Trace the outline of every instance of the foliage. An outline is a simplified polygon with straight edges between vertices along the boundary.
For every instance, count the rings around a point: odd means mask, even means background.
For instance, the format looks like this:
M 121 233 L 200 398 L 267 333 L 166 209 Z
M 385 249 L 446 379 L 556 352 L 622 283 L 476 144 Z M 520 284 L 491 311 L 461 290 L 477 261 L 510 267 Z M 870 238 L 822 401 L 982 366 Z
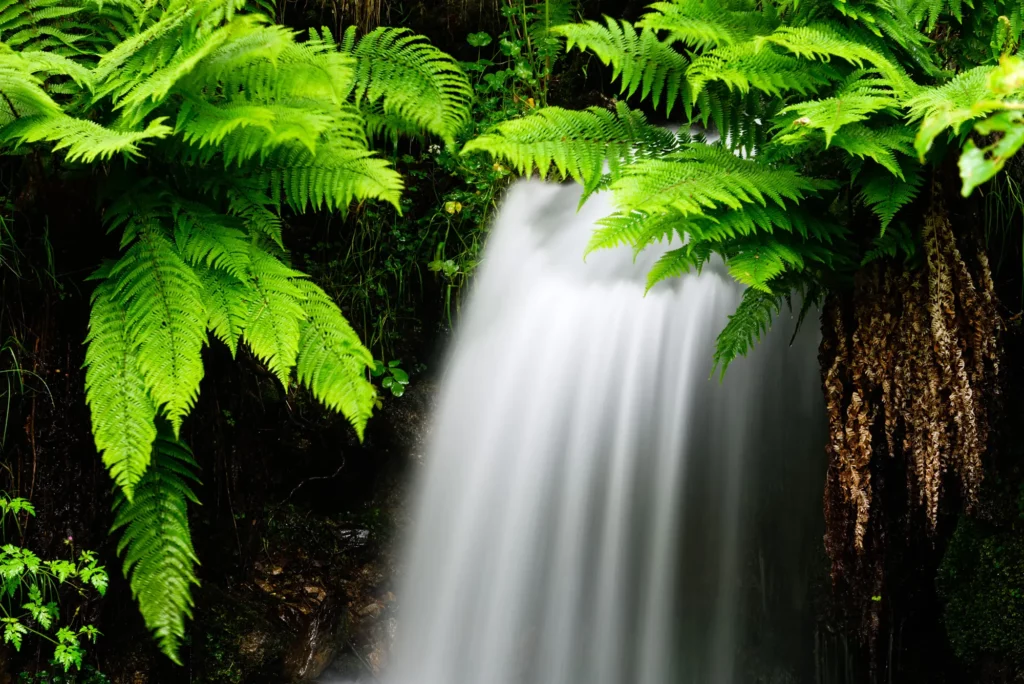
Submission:
M 475 59 L 458 63 L 469 77 L 474 91 L 466 126 L 455 136 L 454 144 L 423 144 L 399 150 L 390 136 L 378 136 L 394 156 L 395 163 L 408 183 L 399 208 L 383 204 L 364 204 L 354 211 L 342 234 L 324 226 L 321 237 L 302 256 L 304 268 L 341 304 L 376 357 L 387 360 L 406 353 L 411 331 L 433 322 L 422 318 L 436 300 L 442 322 L 451 325 L 459 309 L 462 293 L 478 265 L 489 219 L 496 200 L 513 176 L 513 171 L 480 155 L 460 155 L 457 150 L 490 126 L 522 115 L 568 90 L 571 79 L 562 57 L 562 38 L 554 33 L 554 25 L 572 18 L 573 3 L 556 0 L 513 0 L 501 3 L 502 29 L 496 33 L 474 32 L 464 38 Z M 418 304 L 425 296 L 430 302 L 426 308 Z
M 102 673 L 90 666 L 86 666 L 77 672 L 51 673 L 44 670 L 36 672 L 20 672 L 15 684 L 110 684 L 110 680 Z
M 0 548 L 0 624 L 3 644 L 9 644 L 20 651 L 27 639 L 38 638 L 53 644 L 51 662 L 67 671 L 82 667 L 87 642 L 95 642 L 100 633 L 94 625 L 79 619 L 80 612 L 77 608 L 70 617 L 60 606 L 71 591 L 86 600 L 93 592 L 103 596 L 108 584 L 108 575 L 93 551 L 81 550 L 75 555 L 71 537 L 64 541 L 71 551 L 71 560 L 44 560 L 28 549 L 13 543 L 11 539 L 12 529 L 21 532 L 20 517 L 35 516 L 35 510 L 30 502 L 22 498 L 11 498 L 0 492 L 0 536 L 5 542 Z
M 938 586 L 945 603 L 944 620 L 947 632 L 958 656 L 968 662 L 973 662 L 987 655 L 997 655 L 1017 663 L 1024 661 L 1024 599 L 1024 541 L 1019 530 L 992 530 L 983 524 L 965 517 L 960 520 L 939 570 Z
M 301 37 L 258 13 L 266 3 L 237 0 L 47 0 L 25 3 L 0 1 L 0 142 L 13 154 L 30 146 L 67 177 L 93 173 L 99 181 L 107 230 L 120 236 L 121 253 L 96 272 L 86 356 L 86 390 L 96 445 L 120 490 L 115 529 L 121 529 L 125 567 L 144 617 L 166 653 L 175 660 L 195 579 L 187 519 L 187 449 L 176 440 L 198 397 L 204 372 L 202 353 L 211 333 L 235 353 L 248 353 L 263 362 L 288 390 L 296 382 L 351 422 L 360 438 L 376 400 L 368 375 L 374 360 L 331 298 L 291 265 L 283 229 L 288 213 L 320 209 L 346 211 L 351 203 L 379 199 L 398 208 L 404 184 L 400 175 L 371 145 L 374 134 L 454 137 L 465 123 L 472 89 L 455 61 L 403 29 L 379 29 L 358 39 L 352 29 L 338 43 L 327 29 Z M 170 433 L 159 438 L 157 425 L 166 419 Z
M 991 0 L 967 14 L 942 2 L 749 2 L 745 0 L 675 0 L 654 3 L 635 24 L 611 19 L 556 27 L 569 46 L 589 51 L 611 66 L 622 96 L 668 114 L 681 108 L 686 120 L 676 140 L 651 142 L 655 132 L 625 102 L 616 104 L 614 113 L 543 108 L 520 120 L 502 123 L 465 145 L 464 152 L 485 151 L 523 172 L 574 178 L 590 188 L 608 187 L 618 211 L 600 228 L 591 249 L 627 244 L 637 252 L 657 241 L 679 242 L 655 267 L 649 284 L 699 268 L 714 254 L 724 259 L 736 280 L 776 302 L 792 291 L 845 284 L 860 265 L 887 256 L 914 257 L 919 237 L 907 208 L 917 201 L 933 163 L 969 121 L 983 134 L 1003 133 L 982 150 L 968 144 L 961 160 L 966 192 L 994 172 L 1018 145 L 1016 93 L 1022 85 L 1016 58 L 997 59 L 1020 44 L 1022 26 L 1019 8 Z M 715 363 L 723 368 L 767 328 L 769 307 L 753 306 L 751 293 L 719 340 Z M 688 130 L 695 125 L 707 128 L 712 143 L 695 142 Z M 906 122 L 920 122 L 917 137 Z M 942 38 L 943 30 L 956 35 L 956 40 Z

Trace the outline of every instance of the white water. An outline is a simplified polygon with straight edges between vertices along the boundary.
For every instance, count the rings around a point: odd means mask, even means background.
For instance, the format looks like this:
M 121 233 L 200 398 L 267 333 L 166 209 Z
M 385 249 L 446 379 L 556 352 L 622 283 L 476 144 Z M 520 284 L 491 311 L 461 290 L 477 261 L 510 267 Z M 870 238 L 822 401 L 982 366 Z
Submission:
M 795 557 L 817 543 L 815 514 L 823 471 L 814 319 L 792 349 L 787 347 L 793 327 L 785 315 L 763 347 L 731 367 L 724 383 L 709 377 L 714 339 L 739 301 L 738 286 L 713 266 L 700 275 L 664 282 L 643 297 L 644 276 L 658 254 L 643 252 L 633 264 L 628 247 L 580 258 L 596 220 L 611 210 L 599 196 L 577 213 L 578 188 L 530 182 L 519 183 L 508 194 L 487 248 L 487 257 L 451 356 L 413 516 L 395 657 L 385 680 L 391 684 L 722 684 L 780 679 L 750 679 L 741 650 L 756 621 L 760 646 L 778 641 L 777 630 L 799 632 L 807 579 Z M 745 576 L 759 557 L 754 592 Z M 777 662 L 787 648 L 769 646 Z

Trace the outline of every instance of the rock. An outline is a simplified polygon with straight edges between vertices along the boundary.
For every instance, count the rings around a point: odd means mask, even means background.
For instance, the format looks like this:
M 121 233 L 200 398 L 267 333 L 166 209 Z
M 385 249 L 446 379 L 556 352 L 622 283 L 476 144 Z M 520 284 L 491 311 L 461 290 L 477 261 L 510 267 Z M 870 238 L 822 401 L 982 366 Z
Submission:
M 343 646 L 347 619 L 344 607 L 332 598 L 328 598 L 313 612 L 306 626 L 295 640 L 287 647 L 284 659 L 283 674 L 287 682 L 301 682 L 315 679 L 330 665 Z

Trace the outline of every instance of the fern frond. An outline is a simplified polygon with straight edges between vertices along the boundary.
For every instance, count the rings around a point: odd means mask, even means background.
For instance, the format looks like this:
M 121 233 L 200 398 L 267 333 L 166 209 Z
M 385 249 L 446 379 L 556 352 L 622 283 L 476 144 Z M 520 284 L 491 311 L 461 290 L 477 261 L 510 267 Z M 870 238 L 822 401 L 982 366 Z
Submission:
M 132 158 L 140 156 L 140 144 L 166 138 L 173 130 L 165 125 L 163 117 L 153 119 L 144 130 L 116 130 L 105 127 L 92 121 L 59 114 L 60 115 L 22 117 L 0 130 L 0 141 L 27 144 L 39 142 L 55 142 L 53 152 L 66 150 L 65 155 L 68 161 L 90 163 L 98 160 L 107 160 L 119 154 Z
M 658 214 L 653 216 L 641 211 L 635 211 L 627 213 L 615 213 L 596 222 L 598 226 L 593 233 L 584 253 L 584 258 L 594 251 L 614 248 L 628 244 L 637 252 L 647 246 L 654 239 L 653 235 L 671 236 L 679 219 L 675 214 Z
M 229 210 L 232 215 L 237 216 L 245 223 L 247 229 L 251 235 L 262 234 L 271 239 L 279 248 L 284 249 L 282 234 L 282 223 L 277 207 L 264 193 L 257 189 L 244 186 L 235 186 L 228 192 Z
M 750 349 L 769 332 L 775 315 L 781 312 L 784 296 L 789 290 L 785 289 L 784 294 L 777 293 L 771 288 L 764 289 L 748 288 L 744 293 L 742 299 L 735 312 L 729 316 L 728 322 L 717 338 L 714 356 L 714 369 L 724 375 L 728 367 L 736 358 L 747 355 Z
M 176 433 L 198 397 L 199 385 L 204 373 L 200 351 L 206 340 L 206 317 L 201 298 L 201 286 L 194 272 L 183 260 L 174 246 L 156 226 L 144 225 L 137 233 L 138 239 L 112 268 L 110 276 L 116 286 L 116 295 L 127 311 L 128 330 L 137 353 L 137 362 L 151 396 L 170 421 Z
M 761 37 L 754 40 L 777 45 L 805 59 L 828 61 L 833 57 L 837 57 L 859 67 L 869 64 L 877 71 L 898 96 L 906 96 L 914 93 L 917 87 L 906 72 L 900 65 L 866 43 L 845 38 L 826 23 L 806 26 L 781 26 L 770 35 Z
M 737 210 L 750 203 L 766 204 L 768 198 L 781 206 L 786 199 L 797 202 L 814 190 L 814 183 L 791 168 L 761 164 L 756 159 L 748 160 L 739 158 L 720 145 L 698 145 L 686 145 L 681 151 L 669 154 L 660 159 L 651 159 L 640 161 L 627 168 L 611 187 L 616 205 L 621 210 L 638 210 L 651 213 L 675 210 L 683 216 L 701 216 L 718 207 L 726 207 Z
M 304 293 L 295 282 L 302 278 L 302 274 L 288 267 L 253 244 L 250 248 L 250 268 L 248 282 L 253 294 L 245 319 L 243 337 L 255 356 L 267 365 L 268 369 L 276 375 L 286 389 L 290 386 L 290 376 L 299 352 L 301 324 L 307 316 L 302 306 Z
M 223 270 L 200 266 L 195 269 L 202 286 L 202 298 L 207 317 L 207 326 L 214 335 L 228 346 L 233 358 L 237 353 L 237 346 L 243 332 L 255 298 L 255 294 L 250 286 Z
M 905 103 L 908 113 L 908 118 L 911 122 L 920 121 L 920 127 L 915 140 L 915 148 L 922 161 L 938 135 L 950 128 L 954 134 L 959 133 L 963 124 L 996 110 L 1000 105 L 989 96 L 989 77 L 992 72 L 992 67 L 977 67 L 956 76 L 946 83 L 941 85 L 922 89 Z
M 307 319 L 301 323 L 297 371 L 298 381 L 307 386 L 318 400 L 330 409 L 341 412 L 355 428 L 358 438 L 362 440 L 366 424 L 372 413 L 376 398 L 374 386 L 367 380 L 367 373 L 374 363 L 372 355 L 363 345 L 333 300 L 320 288 L 307 280 L 299 280 L 294 283 L 303 295 L 302 307 Z
M 897 106 L 897 100 L 882 79 L 863 78 L 852 81 L 840 89 L 834 96 L 818 100 L 811 100 L 788 106 L 780 111 L 780 115 L 789 115 L 790 126 L 821 130 L 825 133 L 826 146 L 830 145 L 834 135 L 845 125 L 865 120 L 878 113 L 891 111 Z
M 238 220 L 212 211 L 205 205 L 177 200 L 171 209 L 175 224 L 174 240 L 182 256 L 193 266 L 202 263 L 209 267 L 225 271 L 240 281 L 245 280 L 249 267 L 249 238 L 240 228 Z
M 883 234 L 899 210 L 914 200 L 919 192 L 924 180 L 917 168 L 912 172 L 906 174 L 903 178 L 897 177 L 888 172 L 876 172 L 868 173 L 862 183 L 859 199 L 869 206 L 874 213 L 879 217 Z
M 416 122 L 424 131 L 437 135 L 451 143 L 467 121 L 473 92 L 468 79 L 455 60 L 407 29 L 379 28 L 362 37 L 353 47 L 351 53 L 357 59 L 355 86 L 353 96 L 356 103 L 366 100 L 372 103 L 382 101 L 384 113 L 396 112 L 403 120 Z M 352 26 L 342 46 L 352 44 L 354 31 Z
M 770 281 L 789 269 L 802 270 L 804 266 L 804 259 L 798 250 L 778 240 L 760 237 L 740 241 L 730 247 L 729 255 L 726 260 L 730 275 L 737 281 L 750 287 L 767 293 L 771 292 Z
M 896 154 L 912 157 L 914 152 L 913 147 L 914 132 L 903 126 L 892 126 L 875 129 L 859 124 L 850 124 L 837 131 L 831 143 L 845 150 L 855 157 L 873 160 L 902 180 L 904 178 L 902 169 L 897 160 Z
M 309 208 L 345 209 L 353 200 L 382 199 L 398 207 L 403 184 L 401 177 L 386 160 L 374 156 L 369 152 L 352 149 L 343 143 L 335 141 L 327 141 L 320 144 L 314 154 L 305 148 L 293 146 L 272 151 L 260 166 L 261 183 L 268 188 L 275 203 L 279 203 L 282 197 L 298 212 Z
M 179 665 L 178 649 L 185 636 L 185 619 L 191 617 L 192 604 L 191 587 L 199 584 L 194 569 L 198 561 L 192 543 L 188 520 L 187 502 L 198 503 L 192 488 L 199 482 L 195 472 L 198 467 L 189 449 L 170 434 L 164 433 L 156 438 L 149 468 L 135 488 L 135 496 L 130 501 L 120 493 L 115 496 L 115 519 L 111 532 L 123 530 L 117 553 L 124 558 L 123 570 L 148 628 L 153 632 L 162 652 Z
M 671 278 L 679 277 L 694 270 L 699 271 L 713 253 L 711 247 L 705 243 L 689 243 L 679 248 L 668 251 L 659 258 L 648 273 L 646 283 L 646 291 L 650 291 L 653 287 L 662 281 Z
M 769 15 L 747 9 L 734 10 L 729 3 L 712 0 L 691 0 L 684 2 L 654 2 L 636 25 L 652 30 L 668 32 L 672 40 L 683 43 L 690 47 L 705 49 L 734 44 L 771 30 L 773 22 Z
M 698 94 L 709 81 L 720 81 L 730 88 L 745 93 L 752 88 L 771 95 L 781 95 L 789 91 L 805 94 L 815 92 L 823 86 L 838 78 L 838 72 L 829 65 L 821 63 L 809 63 L 796 57 L 778 52 L 768 46 L 751 41 L 706 52 L 693 60 L 686 73 L 693 93 Z
M 115 482 L 129 500 L 133 498 L 134 490 L 149 465 L 153 442 L 157 432 L 154 424 L 156 409 L 147 391 L 144 379 L 137 363 L 137 356 L 127 322 L 127 310 L 116 295 L 112 281 L 103 281 L 93 293 L 85 359 L 86 375 L 85 383 L 86 401 L 90 409 L 93 434 L 97 450 Z
M 639 89 L 642 99 L 650 98 L 655 108 L 659 108 L 664 96 L 666 115 L 670 115 L 675 104 L 686 96 L 685 79 L 688 60 L 667 42 L 660 39 L 652 29 L 645 28 L 639 34 L 630 22 L 605 17 L 606 25 L 593 21 L 559 26 L 552 30 L 566 38 L 568 50 L 575 48 L 594 53 L 603 64 L 612 66 L 612 81 L 621 79 L 620 93 L 631 98 Z
M 648 124 L 642 113 L 630 110 L 620 102 L 614 113 L 598 107 L 575 111 L 554 107 L 543 108 L 528 116 L 504 122 L 495 127 L 494 131 L 477 137 L 467 143 L 462 152 L 484 151 L 507 162 L 523 175 L 529 175 L 535 167 L 542 176 L 547 176 L 553 167 L 561 177 L 571 177 L 584 185 L 589 192 L 596 188 L 603 175 L 604 163 L 608 163 L 610 171 L 615 175 L 635 158 L 670 150 L 677 144 L 675 136 L 662 128 Z

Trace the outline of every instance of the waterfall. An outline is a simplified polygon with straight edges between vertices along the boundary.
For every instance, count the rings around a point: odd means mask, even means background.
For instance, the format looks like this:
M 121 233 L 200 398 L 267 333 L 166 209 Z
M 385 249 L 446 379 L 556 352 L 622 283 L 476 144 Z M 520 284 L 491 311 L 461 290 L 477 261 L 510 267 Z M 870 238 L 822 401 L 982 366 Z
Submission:
M 720 265 L 657 285 L 644 297 L 645 277 L 659 250 L 645 250 L 634 258 L 628 247 L 581 256 L 597 220 L 613 211 L 601 194 L 577 210 L 580 188 L 523 180 L 509 191 L 489 240 L 484 262 L 448 361 L 429 451 L 417 487 L 402 587 L 399 627 L 388 684 L 717 684 L 802 681 L 812 659 L 814 635 L 807 600 L 814 550 L 820 548 L 820 499 L 824 473 L 824 420 L 817 369 L 815 317 L 790 345 L 794 315 L 784 310 L 768 338 L 748 357 L 732 364 L 723 382 L 710 375 L 714 341 L 739 301 L 741 291 Z

